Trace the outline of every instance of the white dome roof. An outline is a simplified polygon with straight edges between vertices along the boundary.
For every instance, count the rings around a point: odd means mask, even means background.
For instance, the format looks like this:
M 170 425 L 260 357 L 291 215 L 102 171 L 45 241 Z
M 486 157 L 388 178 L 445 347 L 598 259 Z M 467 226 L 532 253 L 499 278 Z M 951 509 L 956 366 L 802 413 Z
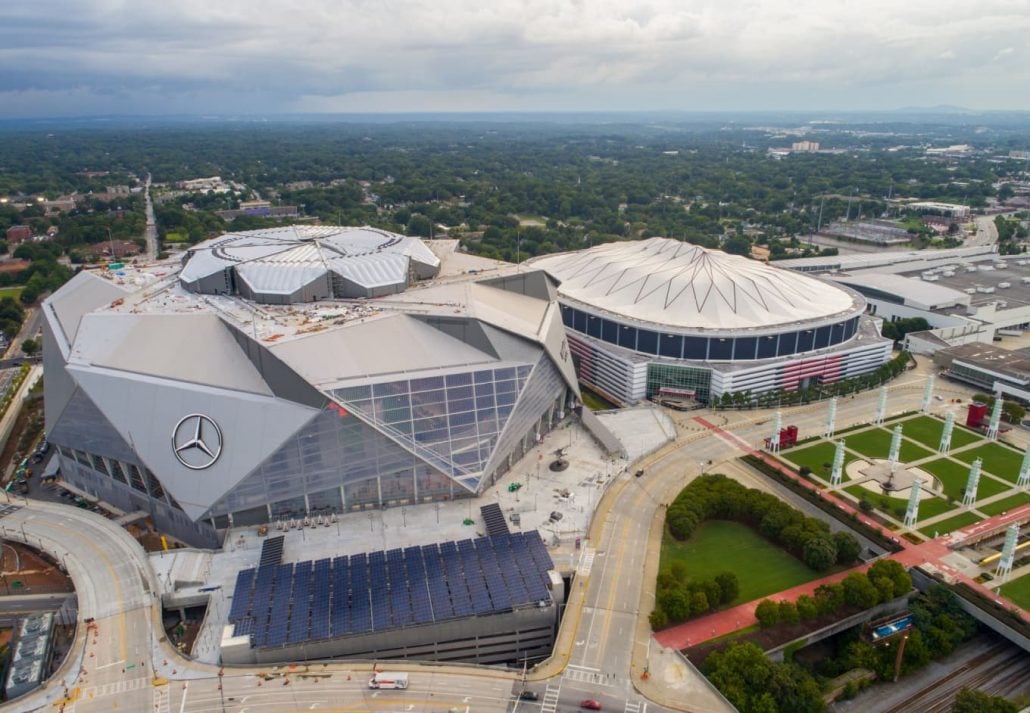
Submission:
M 559 295 L 591 307 L 635 320 L 662 325 L 680 330 L 702 330 L 725 331 L 745 329 L 766 329 L 780 325 L 845 316 L 865 308 L 861 296 L 821 280 L 745 258 L 666 238 L 651 238 L 646 240 L 605 244 L 582 251 L 545 256 L 532 260 L 533 267 L 543 269 L 560 281 Z

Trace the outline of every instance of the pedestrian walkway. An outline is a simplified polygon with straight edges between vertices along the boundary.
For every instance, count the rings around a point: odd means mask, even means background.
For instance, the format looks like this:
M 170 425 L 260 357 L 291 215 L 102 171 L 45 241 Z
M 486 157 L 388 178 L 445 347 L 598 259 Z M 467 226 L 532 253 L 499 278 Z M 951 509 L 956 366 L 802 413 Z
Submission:
M 754 613 L 758 604 L 764 599 L 795 602 L 802 594 L 813 595 L 818 586 L 837 583 L 852 573 L 865 571 L 870 565 L 866 564 L 837 573 L 785 590 L 762 599 L 758 599 L 669 628 L 655 634 L 655 638 L 661 645 L 679 649 L 683 649 L 711 639 L 726 635 L 758 623 Z

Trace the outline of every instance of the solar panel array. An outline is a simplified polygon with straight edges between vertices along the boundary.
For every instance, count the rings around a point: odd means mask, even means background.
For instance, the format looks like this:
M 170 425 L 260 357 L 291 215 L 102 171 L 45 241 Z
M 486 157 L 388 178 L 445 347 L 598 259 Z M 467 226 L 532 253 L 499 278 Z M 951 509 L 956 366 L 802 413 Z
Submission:
M 487 535 L 489 536 L 501 534 L 507 534 L 510 532 L 499 504 L 495 503 L 491 503 L 480 507 L 481 515 L 485 524 Z
M 259 563 L 259 567 L 270 565 L 277 565 L 281 563 L 284 545 L 284 536 L 276 536 L 266 539 L 263 543 Z
M 253 647 L 267 648 L 445 621 L 476 615 L 491 615 L 550 599 L 546 574 L 554 565 L 538 533 L 534 531 L 374 552 L 291 564 L 268 564 L 239 572 L 229 616 L 236 636 L 249 635 Z

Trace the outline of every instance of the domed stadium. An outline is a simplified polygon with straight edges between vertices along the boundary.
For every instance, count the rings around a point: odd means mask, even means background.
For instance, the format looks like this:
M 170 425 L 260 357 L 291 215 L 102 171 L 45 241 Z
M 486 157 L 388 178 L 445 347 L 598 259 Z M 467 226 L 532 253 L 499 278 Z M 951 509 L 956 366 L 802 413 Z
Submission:
M 529 263 L 559 281 L 558 296 L 580 380 L 619 405 L 666 395 L 706 402 L 725 393 L 796 389 L 839 380 L 873 370 L 889 358 L 892 344 L 881 337 L 865 313 L 865 298 L 850 289 L 749 259 L 670 239 L 654 238 L 639 241 L 611 243 L 580 251 L 536 258 Z
M 552 280 L 539 270 L 471 277 L 465 257 L 432 243 L 367 228 L 291 227 L 224 235 L 191 248 L 181 267 L 174 261 L 82 271 L 43 302 L 46 434 L 56 451 L 65 482 L 126 512 L 147 512 L 158 529 L 194 546 L 215 547 L 228 527 L 314 515 L 477 496 L 538 443 L 580 397 Z

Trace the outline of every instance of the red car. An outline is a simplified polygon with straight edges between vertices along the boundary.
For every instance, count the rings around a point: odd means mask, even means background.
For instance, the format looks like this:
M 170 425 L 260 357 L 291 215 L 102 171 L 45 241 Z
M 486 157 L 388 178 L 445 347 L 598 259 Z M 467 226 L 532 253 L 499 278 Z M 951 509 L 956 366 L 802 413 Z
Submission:
M 580 708 L 585 709 L 600 711 L 602 707 L 600 703 L 596 700 L 592 699 L 586 699 L 580 702 Z

